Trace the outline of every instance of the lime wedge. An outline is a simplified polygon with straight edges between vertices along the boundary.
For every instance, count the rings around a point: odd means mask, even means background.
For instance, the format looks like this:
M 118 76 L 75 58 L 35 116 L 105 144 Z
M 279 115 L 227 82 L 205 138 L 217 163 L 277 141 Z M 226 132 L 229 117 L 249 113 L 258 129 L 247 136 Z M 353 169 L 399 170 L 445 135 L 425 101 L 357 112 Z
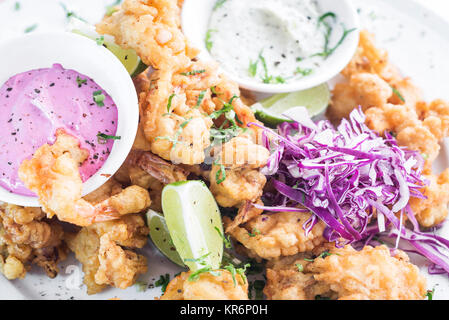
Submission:
M 182 259 L 185 263 L 192 271 L 196 271 L 207 266 L 217 269 L 220 267 L 223 255 L 223 241 L 222 237 L 223 231 L 220 212 L 216 202 L 212 194 L 203 181 L 184 181 L 178 182 L 165 186 L 162 192 L 162 207 L 168 229 L 176 249 Z
M 328 106 L 330 99 L 330 91 L 326 83 L 321 85 L 307 90 L 290 93 L 278 94 L 254 104 L 252 107 L 257 119 L 261 121 L 265 124 L 271 127 L 274 127 L 284 122 L 289 121 L 290 120 L 281 115 L 288 110 L 300 106 L 305 107 L 308 111 L 310 116 L 313 117 L 322 113 Z
M 150 237 L 155 246 L 169 259 L 176 264 L 182 267 L 186 267 L 182 260 L 175 248 L 169 233 L 166 223 L 165 218 L 163 215 L 152 210 L 149 210 L 146 214 L 147 219 L 147 223 L 150 230 Z
M 93 40 L 97 41 L 97 39 L 103 39 L 105 40 L 100 40 L 106 48 L 110 50 L 122 63 L 125 67 L 130 75 L 133 77 L 141 73 L 149 67 L 143 63 L 140 58 L 134 50 L 130 49 L 124 49 L 122 48 L 114 42 L 114 37 L 106 35 L 101 35 L 97 33 L 94 26 L 81 20 L 77 18 L 71 17 L 68 27 L 70 32 L 76 33 L 89 38 Z

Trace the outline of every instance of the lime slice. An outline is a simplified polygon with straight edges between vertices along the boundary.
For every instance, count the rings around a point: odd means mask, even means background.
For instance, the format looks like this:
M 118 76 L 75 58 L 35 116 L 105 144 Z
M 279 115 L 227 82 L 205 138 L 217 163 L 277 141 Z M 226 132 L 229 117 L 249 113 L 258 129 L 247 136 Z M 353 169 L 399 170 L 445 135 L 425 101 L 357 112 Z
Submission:
M 278 94 L 259 102 L 252 106 L 252 108 L 258 120 L 269 126 L 273 127 L 290 120 L 281 115 L 288 110 L 300 106 L 305 107 L 308 111 L 310 116 L 313 117 L 322 113 L 328 106 L 330 99 L 330 91 L 326 83 L 321 85 L 307 90 L 290 93 Z
M 143 63 L 140 58 L 134 50 L 130 49 L 124 49 L 122 48 L 114 42 L 114 37 L 106 35 L 101 35 L 97 33 L 94 26 L 81 20 L 77 18 L 71 17 L 68 27 L 71 32 L 76 33 L 89 38 L 93 40 L 97 41 L 97 39 L 104 38 L 103 45 L 108 49 L 120 60 L 127 70 L 129 74 L 133 77 L 141 73 L 149 67 Z
M 223 231 L 220 212 L 213 196 L 203 181 L 184 181 L 178 182 L 165 186 L 162 192 L 162 206 L 169 232 L 177 251 L 184 262 L 192 271 L 196 271 L 207 266 L 217 269 L 220 267 L 223 255 L 223 241 L 222 237 Z
M 175 248 L 169 233 L 166 223 L 165 218 L 163 215 L 152 210 L 149 210 L 146 215 L 147 219 L 147 223 L 150 230 L 150 237 L 155 246 L 169 259 L 176 264 L 182 267 L 186 267 L 182 260 Z

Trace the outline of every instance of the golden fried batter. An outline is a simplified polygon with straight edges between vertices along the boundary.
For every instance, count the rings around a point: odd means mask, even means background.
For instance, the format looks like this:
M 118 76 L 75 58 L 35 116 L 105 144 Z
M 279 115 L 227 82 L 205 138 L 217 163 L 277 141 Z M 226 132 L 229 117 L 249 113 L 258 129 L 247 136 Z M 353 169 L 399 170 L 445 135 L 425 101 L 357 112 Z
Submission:
M 237 274 L 235 275 L 236 283 L 234 286 L 233 278 L 230 272 L 226 270 L 218 270 L 219 275 L 213 275 L 209 273 L 203 273 L 200 275 L 198 280 L 191 281 L 188 279 L 192 272 L 183 272 L 169 283 L 164 294 L 160 299 L 163 300 L 248 300 L 248 285 L 247 281 Z
M 82 228 L 78 234 L 67 234 L 66 241 L 71 251 L 75 252 L 76 258 L 83 264 L 84 278 L 84 283 L 86 284 L 88 294 L 94 294 L 100 292 L 108 285 L 110 285 L 124 289 L 134 283 L 138 275 L 146 272 L 146 260 L 143 256 L 138 255 L 131 251 L 123 249 L 122 247 L 133 248 L 141 248 L 146 244 L 147 240 L 148 230 L 143 219 L 140 215 L 130 215 L 124 216 L 117 220 L 95 223 L 88 227 Z
M 62 241 L 63 233 L 61 226 L 54 221 L 45 220 L 45 215 L 40 208 L 27 208 L 6 204 L 0 205 L 0 250 L 1 270 L 8 279 L 23 278 L 30 264 L 35 264 L 43 268 L 50 278 L 55 278 L 59 271 L 57 264 L 66 257 L 66 249 Z
M 325 242 L 323 235 L 325 224 L 321 221 L 316 224 L 306 237 L 303 227 L 304 223 L 311 217 L 311 213 L 301 213 L 281 212 L 279 213 L 269 213 L 258 216 L 242 226 L 227 231 L 233 238 L 244 246 L 248 255 L 253 258 L 260 259 L 260 258 L 269 260 L 284 256 L 288 256 L 303 252 L 310 251 Z M 225 218 L 225 225 L 229 224 L 229 219 Z
M 217 156 L 217 161 L 213 164 L 210 176 L 210 189 L 219 204 L 224 207 L 228 207 L 239 206 L 246 201 L 256 202 L 262 196 L 263 188 L 266 182 L 266 177 L 257 170 L 266 165 L 269 155 L 269 151 L 264 147 L 253 143 L 249 137 L 243 136 L 239 136 L 224 144 L 222 150 Z
M 313 300 L 322 298 L 345 300 L 423 300 L 426 292 L 426 281 L 424 276 L 419 273 L 419 269 L 409 262 L 408 255 L 399 250 L 395 256 L 391 256 L 390 251 L 386 246 L 373 247 L 367 246 L 361 251 L 357 251 L 349 246 L 342 249 L 331 248 L 330 255 L 320 256 L 310 261 L 311 254 L 300 254 L 271 262 L 267 268 L 267 284 L 264 291 L 269 300 Z M 323 253 L 323 247 L 319 250 Z
M 78 140 L 62 131 L 58 131 L 55 143 L 51 146 L 46 144 L 39 148 L 30 160 L 24 160 L 19 170 L 19 176 L 28 188 L 37 194 L 45 212 L 50 217 L 57 216 L 59 220 L 69 222 L 81 226 L 87 226 L 96 221 L 103 221 L 116 219 L 121 215 L 142 211 L 151 204 L 148 191 L 137 186 L 132 186 L 94 206 L 87 201 L 81 198 L 82 188 L 82 182 L 78 167 L 87 157 L 85 150 L 80 149 Z

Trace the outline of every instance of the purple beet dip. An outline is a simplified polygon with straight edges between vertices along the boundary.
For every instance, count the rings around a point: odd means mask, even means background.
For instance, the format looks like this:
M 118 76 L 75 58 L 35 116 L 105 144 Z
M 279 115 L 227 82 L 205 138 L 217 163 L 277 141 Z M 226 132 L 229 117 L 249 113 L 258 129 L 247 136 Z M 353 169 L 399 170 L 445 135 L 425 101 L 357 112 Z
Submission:
M 34 197 L 34 193 L 26 188 L 18 176 L 18 170 L 23 160 L 30 158 L 39 147 L 47 143 L 52 145 L 56 139 L 55 134 L 58 129 L 62 129 L 79 140 L 81 148 L 89 150 L 89 157 L 80 168 L 81 177 L 84 182 L 100 169 L 110 154 L 114 140 L 110 139 L 106 140 L 98 137 L 99 133 L 109 136 L 115 136 L 117 128 L 118 112 L 113 100 L 102 88 L 91 79 L 73 70 L 66 70 L 59 64 L 55 64 L 50 68 L 33 70 L 12 76 L 0 89 L 0 126 L 3 130 L 0 146 L 0 186 L 16 194 Z

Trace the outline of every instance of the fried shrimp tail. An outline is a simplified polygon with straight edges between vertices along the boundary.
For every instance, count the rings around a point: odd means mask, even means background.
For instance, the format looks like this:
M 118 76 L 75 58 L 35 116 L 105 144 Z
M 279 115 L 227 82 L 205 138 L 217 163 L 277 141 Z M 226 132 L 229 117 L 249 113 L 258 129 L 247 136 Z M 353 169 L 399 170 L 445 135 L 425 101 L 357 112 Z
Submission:
M 78 166 L 83 163 L 89 154 L 84 150 L 80 149 L 78 140 L 62 131 L 58 131 L 56 141 L 52 146 L 45 144 L 36 151 L 32 159 L 24 161 L 19 169 L 19 177 L 29 189 L 36 193 L 43 208 L 49 218 L 56 215 L 59 220 L 82 226 L 87 226 L 97 221 L 104 221 L 116 219 L 125 214 L 140 212 L 151 204 L 148 191 L 136 186 L 129 187 L 118 194 L 98 204 L 93 205 L 82 198 L 82 182 Z

